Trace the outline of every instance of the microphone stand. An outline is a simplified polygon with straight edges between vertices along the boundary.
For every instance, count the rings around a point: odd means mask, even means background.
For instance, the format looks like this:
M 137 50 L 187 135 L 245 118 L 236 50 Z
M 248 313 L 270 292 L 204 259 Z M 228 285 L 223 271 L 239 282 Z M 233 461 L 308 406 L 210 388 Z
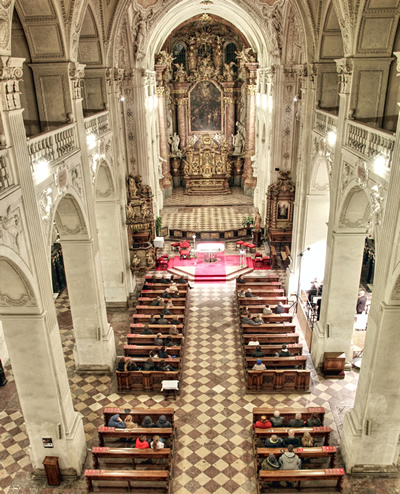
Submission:
M 299 253 L 297 257 L 299 257 L 299 273 L 298 280 L 297 295 L 296 312 L 297 314 L 298 309 L 298 305 L 301 295 L 300 291 L 301 289 L 300 284 L 301 286 L 301 274 L 302 262 L 302 258 L 305 253 L 305 252 L 310 250 L 310 247 L 308 247 L 303 250 L 303 251 Z

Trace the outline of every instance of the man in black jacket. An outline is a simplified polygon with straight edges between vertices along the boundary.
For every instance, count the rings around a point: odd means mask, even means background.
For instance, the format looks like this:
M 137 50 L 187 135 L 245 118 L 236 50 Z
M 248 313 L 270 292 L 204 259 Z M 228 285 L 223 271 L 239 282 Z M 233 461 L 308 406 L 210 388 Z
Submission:
M 157 296 L 157 298 L 153 300 L 150 304 L 150 306 L 157 306 L 161 305 L 162 301 L 162 298 L 159 296 Z
M 296 413 L 295 418 L 290 420 L 287 425 L 290 428 L 297 428 L 304 427 L 304 422 L 302 419 L 301 413 Z
M 265 355 L 262 350 L 261 347 L 262 346 L 257 346 L 255 350 L 252 354 L 252 355 L 250 356 L 259 358 L 260 357 L 264 357 Z
M 274 309 L 275 314 L 281 314 L 285 312 L 285 306 L 284 308 L 282 302 L 278 302 L 278 303 L 275 308 L 275 311 Z

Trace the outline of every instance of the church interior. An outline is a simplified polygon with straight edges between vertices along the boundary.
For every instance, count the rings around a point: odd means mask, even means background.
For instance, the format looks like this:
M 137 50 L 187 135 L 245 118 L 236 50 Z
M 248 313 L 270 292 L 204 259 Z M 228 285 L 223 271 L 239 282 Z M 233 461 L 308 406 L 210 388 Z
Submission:
M 400 316 L 400 86 L 400 0 L 0 0 L 0 493 L 41 494 L 104 492 L 191 494 L 257 494 L 296 491 L 380 494 L 400 492 L 398 469 L 400 450 L 400 361 L 396 345 Z

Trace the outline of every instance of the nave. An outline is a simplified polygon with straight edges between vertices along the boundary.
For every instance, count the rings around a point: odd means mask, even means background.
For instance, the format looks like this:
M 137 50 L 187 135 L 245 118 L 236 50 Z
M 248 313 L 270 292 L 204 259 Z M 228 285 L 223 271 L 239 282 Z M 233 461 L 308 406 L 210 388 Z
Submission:
M 256 492 L 255 476 L 251 438 L 252 411 L 254 407 L 267 406 L 272 408 L 317 406 L 326 408 L 325 424 L 333 430 L 330 444 L 339 444 L 336 432 L 340 428 L 343 415 L 352 405 L 357 382 L 357 374 L 348 371 L 343 381 L 325 380 L 312 369 L 311 393 L 302 395 L 258 394 L 247 394 L 245 390 L 236 307 L 235 282 L 223 284 L 196 284 L 189 296 L 186 350 L 181 387 L 182 391 L 176 401 L 166 401 L 162 395 L 119 395 L 116 391 L 115 376 L 75 375 L 72 351 L 74 341 L 72 333 L 68 298 L 66 292 L 56 301 L 66 363 L 75 408 L 83 414 L 88 448 L 98 445 L 97 427 L 103 425 L 102 415 L 104 407 L 171 407 L 175 409 L 177 436 L 175 462 L 172 489 L 172 494 L 196 494 L 219 493 L 252 494 Z M 9 384 L 2 389 L 5 394 L 0 413 L 0 459 L 2 470 L 0 487 L 4 493 L 20 493 L 47 494 L 54 493 L 83 494 L 86 490 L 84 479 L 72 482 L 62 482 L 60 488 L 46 487 L 46 480 L 31 480 L 31 468 L 27 451 L 28 445 L 11 371 L 8 365 L 6 371 Z M 343 493 L 378 493 L 395 492 L 399 482 L 395 479 L 362 479 L 345 477 Z M 115 330 L 118 356 L 122 353 L 131 320 L 132 310 L 122 312 L 109 312 L 109 320 Z M 91 459 L 89 455 L 84 468 L 91 468 Z M 308 369 L 312 362 L 308 359 Z

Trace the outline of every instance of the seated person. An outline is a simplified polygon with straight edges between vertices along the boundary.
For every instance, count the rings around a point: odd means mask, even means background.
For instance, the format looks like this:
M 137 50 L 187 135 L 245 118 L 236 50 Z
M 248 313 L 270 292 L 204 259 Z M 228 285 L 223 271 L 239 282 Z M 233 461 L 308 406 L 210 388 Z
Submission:
M 141 427 L 144 428 L 150 428 L 154 427 L 154 424 L 150 416 L 145 416 L 142 422 Z
M 132 414 L 131 416 L 130 414 L 125 417 L 125 424 L 127 429 L 137 428 L 138 426 L 139 425 L 134 422 L 133 421 Z
M 157 358 L 159 358 L 157 351 L 153 351 L 152 349 L 149 353 L 149 357 L 152 359 Z
M 305 425 L 307 427 L 317 427 L 321 426 L 321 421 L 315 413 L 312 413 L 310 418 L 306 420 Z
M 165 339 L 164 346 L 167 347 L 179 346 L 178 344 L 173 341 L 170 335 Z
M 266 315 L 272 314 L 272 310 L 270 308 L 269 304 L 266 304 L 263 310 L 263 314 Z
M 280 465 L 282 470 L 297 470 L 301 468 L 301 461 L 299 457 L 294 453 L 293 452 L 293 447 L 290 443 L 288 446 L 288 451 L 282 454 L 279 459 L 278 461 Z
M 182 324 L 182 320 L 181 322 L 177 317 L 174 317 L 171 321 L 167 322 L 169 323 L 167 324 L 178 325 Z
M 180 298 L 180 295 L 178 291 L 172 293 L 172 298 Z
M 150 446 L 153 450 L 162 449 L 164 448 L 164 443 L 162 439 L 157 435 L 156 434 L 153 438 L 153 440 L 150 445 Z
M 161 305 L 162 298 L 159 296 L 157 296 L 157 298 L 153 300 L 150 304 L 150 306 L 157 306 Z
M 125 429 L 126 427 L 126 425 L 122 419 L 121 420 L 119 413 L 115 414 L 110 418 L 108 423 L 108 427 L 111 427 Z
M 283 443 L 282 439 L 277 436 L 278 435 L 273 434 L 273 435 L 265 440 L 265 447 L 268 448 L 281 448 Z
M 260 325 L 264 323 L 264 322 L 262 318 L 262 314 L 258 314 L 253 320 L 253 321 L 256 325 Z
M 288 427 L 293 428 L 297 428 L 304 427 L 304 422 L 302 419 L 301 413 L 296 413 L 295 418 L 290 420 L 289 421 L 287 425 Z
M 152 335 L 153 333 L 151 329 L 150 329 L 148 324 L 145 324 L 144 328 L 141 334 L 144 335 Z
M 121 357 L 119 361 L 118 360 L 117 368 L 116 370 L 120 372 L 126 371 L 125 370 L 125 366 L 126 362 L 124 357 Z
M 272 425 L 265 415 L 262 415 L 260 419 L 255 422 L 254 427 L 255 428 L 260 428 L 265 429 L 272 428 Z
M 277 410 L 276 410 L 270 420 L 274 428 L 284 427 L 285 426 L 285 422 L 283 418 L 283 417 L 280 416 L 280 412 Z
M 295 431 L 291 429 L 291 430 L 288 431 L 288 437 L 285 437 L 283 440 L 283 447 L 288 447 L 288 445 L 292 445 L 295 448 L 299 447 L 301 443 L 300 439 L 295 436 Z
M 170 293 L 179 291 L 178 290 L 178 288 L 175 282 L 173 281 L 172 280 L 170 287 L 166 290 Z
M 161 279 L 160 278 L 159 283 L 168 284 L 170 284 L 170 281 L 172 280 L 168 279 L 164 274 Z
M 248 346 L 259 346 L 259 343 L 256 337 L 252 337 L 248 344 Z
M 305 431 L 301 440 L 302 447 L 313 447 L 315 446 L 315 442 L 310 433 L 306 431 L 306 433 Z
M 156 370 L 164 372 L 169 371 L 174 371 L 175 369 L 171 366 L 166 364 L 164 360 L 162 360 L 156 364 Z
M 149 280 L 148 281 L 149 283 L 154 284 L 158 283 L 158 281 L 157 277 L 153 274 Z
M 258 326 L 263 323 L 262 319 L 261 322 L 259 321 L 258 316 L 253 318 L 254 317 L 250 315 L 248 316 L 243 317 L 242 322 L 242 324 L 248 324 L 254 326 Z
M 164 342 L 161 332 L 160 334 L 159 332 L 154 340 L 154 346 L 163 346 Z
M 165 346 L 163 346 L 158 350 L 158 354 L 159 358 L 163 359 L 167 359 L 169 358 L 169 354 L 167 354 L 165 350 Z
M 257 359 L 256 364 L 253 365 L 252 370 L 266 370 L 266 368 L 265 364 L 262 363 L 261 359 Z
M 237 283 L 243 284 L 247 282 L 242 278 L 242 275 L 239 275 L 239 276 L 236 281 L 237 281 Z
M 240 314 L 243 315 L 248 315 L 250 314 L 248 310 L 248 307 L 246 306 L 242 307 L 240 309 Z
M 172 315 L 171 311 L 169 309 L 168 311 L 167 305 L 164 305 L 164 307 L 161 313 L 161 315 Z
M 238 297 L 244 297 L 246 296 L 246 292 L 243 290 L 239 290 L 238 293 Z
M 145 435 L 140 435 L 139 438 L 136 439 L 135 448 L 140 449 L 146 449 L 150 448 L 148 441 L 146 439 Z
M 188 282 L 188 277 L 186 276 L 180 276 L 176 281 L 176 283 L 181 284 L 187 284 Z
M 257 346 L 255 350 L 252 354 L 251 356 L 253 357 L 257 357 L 257 358 L 261 357 L 265 357 L 265 355 L 261 349 L 261 346 Z
M 169 334 L 172 335 L 176 335 L 180 334 L 175 324 L 172 324 L 171 328 L 169 330 Z
M 141 370 L 134 361 L 132 358 L 128 363 L 126 367 L 126 370 L 129 371 L 139 371 Z
M 246 292 L 245 293 L 245 297 L 251 298 L 252 297 L 256 297 L 256 296 L 252 294 L 252 292 L 251 288 L 248 288 Z
M 275 308 L 275 311 L 274 309 L 275 314 L 281 314 L 285 312 L 285 306 L 284 308 L 282 302 L 278 302 L 278 303 Z
M 281 349 L 280 352 L 276 353 L 276 356 L 281 357 L 287 357 L 292 356 L 287 348 L 287 345 L 285 344 L 283 344 Z
M 148 321 L 148 324 L 157 324 L 157 320 L 152 314 Z
M 155 367 L 152 358 L 150 358 L 144 363 L 143 370 L 144 371 L 154 371 L 155 369 Z
M 164 291 L 162 295 L 162 297 L 168 299 L 172 298 L 171 294 L 167 291 L 168 289 Z
M 160 314 L 160 318 L 158 320 L 157 324 L 160 325 L 167 325 L 172 323 L 167 319 L 165 318 L 163 314 Z
M 155 424 L 155 427 L 162 428 L 172 428 L 172 424 L 168 421 L 165 415 L 161 415 L 158 420 Z

